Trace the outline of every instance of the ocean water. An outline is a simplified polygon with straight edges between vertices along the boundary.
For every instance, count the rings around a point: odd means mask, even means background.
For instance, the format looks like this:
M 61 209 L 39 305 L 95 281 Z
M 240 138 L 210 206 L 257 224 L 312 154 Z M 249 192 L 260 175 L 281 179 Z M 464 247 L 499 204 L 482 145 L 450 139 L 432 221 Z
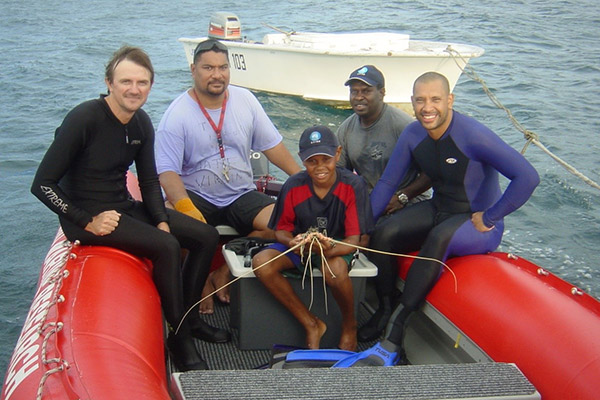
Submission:
M 124 44 L 141 46 L 151 55 L 156 72 L 156 81 L 145 109 L 157 125 L 169 102 L 190 85 L 190 78 L 179 36 L 205 36 L 211 12 L 230 11 L 241 17 L 244 35 L 259 41 L 270 30 L 262 22 L 288 30 L 333 32 L 348 31 L 397 31 L 419 39 L 469 43 L 483 47 L 487 53 L 470 63 L 496 96 L 528 130 L 535 132 L 549 149 L 596 182 L 600 182 L 599 136 L 600 132 L 600 5 L 596 0 L 565 1 L 489 0 L 392 1 L 385 5 L 375 0 L 333 2 L 321 0 L 278 2 L 259 0 L 217 1 L 37 0 L 3 0 L 0 5 L 0 275 L 0 373 L 5 370 L 36 288 L 39 269 L 57 228 L 57 218 L 28 192 L 38 164 L 66 112 L 79 103 L 105 92 L 103 68 L 113 51 Z M 506 219 L 507 228 L 500 250 L 518 254 L 544 267 L 600 299 L 600 268 L 597 247 L 600 242 L 600 191 L 575 178 L 535 146 L 530 146 L 525 155 L 539 171 L 542 182 L 526 205 Z M 256 93 L 260 101 L 285 138 L 285 143 L 295 155 L 298 137 L 304 128 L 315 123 L 337 126 L 350 113 L 288 96 Z M 480 84 L 463 75 L 455 89 L 455 108 L 482 121 L 518 150 L 525 144 L 522 134 L 513 127 L 505 112 L 496 108 L 483 92 Z M 311 79 L 298 73 L 290 73 L 290 79 Z

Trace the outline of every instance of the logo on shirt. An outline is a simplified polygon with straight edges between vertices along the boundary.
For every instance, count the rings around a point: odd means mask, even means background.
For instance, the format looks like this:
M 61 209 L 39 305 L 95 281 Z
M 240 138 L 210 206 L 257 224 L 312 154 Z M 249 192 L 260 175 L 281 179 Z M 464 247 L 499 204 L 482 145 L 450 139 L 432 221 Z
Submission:
M 317 220 L 317 227 L 319 230 L 320 231 L 327 228 L 327 221 L 328 221 L 327 217 L 317 217 L 316 222 Z
M 452 165 L 456 163 L 457 163 L 457 159 L 450 157 L 445 160 L 446 163 Z
M 379 145 L 380 144 L 376 144 L 370 149 L 370 153 L 369 155 L 372 160 L 380 160 L 383 156 L 383 146 Z
M 321 133 L 317 131 L 313 131 L 310 135 L 309 137 L 311 142 L 311 144 L 316 143 L 321 141 L 321 137 L 322 137 Z
M 62 199 L 58 195 L 51 187 L 41 185 L 40 187 L 42 191 L 46 196 L 50 203 L 63 213 L 66 214 L 68 211 L 68 204 Z

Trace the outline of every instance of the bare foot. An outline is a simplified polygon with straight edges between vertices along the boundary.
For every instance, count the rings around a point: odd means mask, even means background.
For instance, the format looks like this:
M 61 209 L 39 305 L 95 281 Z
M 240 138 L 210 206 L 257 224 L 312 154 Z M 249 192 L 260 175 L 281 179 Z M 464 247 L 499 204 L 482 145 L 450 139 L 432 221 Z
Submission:
M 211 282 L 214 288 L 213 290 L 222 288 L 230 282 L 230 274 L 228 266 L 224 264 L 215 271 L 211 272 L 207 280 Z M 221 302 L 228 304 L 230 303 L 229 287 L 225 287 L 217 292 L 216 295 Z
M 342 326 L 342 330 L 339 343 L 338 345 L 339 349 L 352 351 L 356 351 L 357 345 L 357 330 L 356 323 L 355 323 L 348 327 Z
M 320 341 L 322 337 L 325 333 L 327 329 L 327 327 L 325 323 L 319 319 L 315 317 L 315 324 L 311 328 L 306 330 L 306 341 L 308 349 L 319 349 Z
M 214 314 L 214 303 L 213 296 L 206 298 L 205 297 L 212 293 L 215 289 L 211 281 L 212 280 L 207 279 L 207 280 L 202 291 L 201 298 L 204 299 L 199 306 L 199 314 Z

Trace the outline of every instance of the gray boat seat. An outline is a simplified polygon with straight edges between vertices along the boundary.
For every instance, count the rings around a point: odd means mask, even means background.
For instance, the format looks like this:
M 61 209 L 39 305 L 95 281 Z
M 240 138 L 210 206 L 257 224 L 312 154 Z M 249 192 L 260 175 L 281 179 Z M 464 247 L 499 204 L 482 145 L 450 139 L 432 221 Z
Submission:
M 266 289 L 256 278 L 251 269 L 244 267 L 243 256 L 236 254 L 223 246 L 222 250 L 224 258 L 233 276 L 238 279 L 232 284 L 230 294 L 230 326 L 237 331 L 240 349 L 247 350 L 270 349 L 275 344 L 305 347 L 305 332 L 300 324 Z M 307 277 L 303 284 L 302 279 L 288 278 L 293 288 L 305 305 L 309 307 L 312 298 L 311 312 L 327 324 L 328 328 L 320 343 L 323 348 L 334 348 L 338 345 L 342 322 L 341 313 L 329 289 L 326 296 L 323 289 L 323 279 L 320 271 L 314 270 L 314 277 L 311 290 L 311 280 Z M 350 272 L 354 293 L 355 314 L 358 314 L 358 306 L 364 298 L 367 278 L 377 275 L 377 267 L 368 260 L 364 254 L 360 252 Z

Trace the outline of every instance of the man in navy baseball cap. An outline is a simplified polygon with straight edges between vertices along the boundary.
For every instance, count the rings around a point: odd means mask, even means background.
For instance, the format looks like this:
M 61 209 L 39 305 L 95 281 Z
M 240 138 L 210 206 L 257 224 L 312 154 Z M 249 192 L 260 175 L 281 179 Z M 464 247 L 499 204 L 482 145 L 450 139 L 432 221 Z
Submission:
M 372 65 L 365 65 L 353 71 L 348 79 L 345 83 L 345 86 L 349 86 L 353 80 L 361 81 L 370 86 L 380 89 L 385 87 L 385 82 L 383 74 L 376 67 Z

